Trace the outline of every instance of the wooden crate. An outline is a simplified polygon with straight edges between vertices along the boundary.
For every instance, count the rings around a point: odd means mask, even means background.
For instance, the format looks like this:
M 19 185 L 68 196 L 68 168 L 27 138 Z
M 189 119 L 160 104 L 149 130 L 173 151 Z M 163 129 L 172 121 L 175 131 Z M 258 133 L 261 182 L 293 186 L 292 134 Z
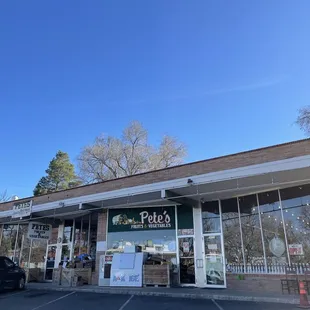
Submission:
M 84 284 L 91 284 L 91 268 L 77 268 L 72 270 L 74 270 L 74 276 L 81 277 L 81 282 Z
M 53 275 L 52 282 L 53 285 L 60 285 L 61 283 L 61 268 L 57 269 L 59 268 L 55 268 L 53 271 Z
M 26 274 L 26 278 L 27 282 L 39 282 L 43 281 L 43 273 L 40 268 L 28 268 L 26 269 L 25 270 Z
M 143 268 L 143 286 L 165 286 L 169 287 L 170 285 L 170 267 L 167 263 L 162 265 L 144 265 Z
M 63 268 L 61 272 L 61 286 L 69 287 L 73 286 L 72 285 L 74 274 L 74 269 L 67 268 Z

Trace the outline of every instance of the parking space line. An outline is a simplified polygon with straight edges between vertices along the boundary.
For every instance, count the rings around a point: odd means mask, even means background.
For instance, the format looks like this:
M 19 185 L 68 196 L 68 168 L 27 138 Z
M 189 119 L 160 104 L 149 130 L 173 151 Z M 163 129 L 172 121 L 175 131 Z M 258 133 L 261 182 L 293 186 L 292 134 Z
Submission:
M 123 310 L 126 306 L 127 305 L 128 305 L 131 300 L 134 296 L 135 295 L 131 295 L 131 296 L 119 309 L 119 310 Z
M 52 303 L 57 302 L 57 301 L 65 298 L 77 292 L 74 291 L 70 293 L 58 298 L 44 304 L 38 306 L 30 310 L 36 310 L 41 308 Z
M 212 301 L 216 306 L 219 310 L 225 310 L 213 299 L 211 299 Z
M 20 291 L 12 294 L 7 294 L 3 296 L 0 296 L 0 299 L 4 299 L 9 297 L 12 296 L 13 296 L 27 292 L 29 290 L 22 290 L 24 291 Z

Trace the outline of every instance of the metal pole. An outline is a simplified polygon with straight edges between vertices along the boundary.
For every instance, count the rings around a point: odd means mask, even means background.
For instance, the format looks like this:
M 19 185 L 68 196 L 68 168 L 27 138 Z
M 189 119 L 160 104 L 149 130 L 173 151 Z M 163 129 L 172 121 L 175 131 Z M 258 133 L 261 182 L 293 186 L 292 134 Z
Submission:
M 31 239 L 30 244 L 29 252 L 28 261 L 28 272 L 26 282 L 28 282 L 30 273 L 30 264 L 32 251 L 33 239 Z
M 79 251 L 78 255 L 82 254 L 81 253 L 81 241 L 83 240 L 81 240 L 83 237 L 83 217 L 82 215 L 81 222 L 79 237 Z
M 87 248 L 87 254 L 90 254 L 90 243 L 91 237 L 90 239 L 91 235 L 90 237 L 91 229 L 91 214 L 89 214 L 89 218 L 88 233 Z
M 247 270 L 246 269 L 246 264 L 244 248 L 243 235 L 242 228 L 241 217 L 240 210 L 239 197 L 237 197 L 238 214 L 239 218 L 240 233 L 241 241 L 241 245 L 243 260 L 244 268 L 244 272 L 245 274 Z
M 265 268 L 265 272 L 268 273 L 267 263 L 265 247 L 263 231 L 262 227 L 261 214 L 260 210 L 258 194 L 256 194 L 257 205 L 259 217 L 260 228 L 262 243 L 264 259 Z
M 289 252 L 288 245 L 287 235 L 285 225 L 285 221 L 283 212 L 282 201 L 280 191 L 278 188 L 278 194 L 280 206 L 282 222 L 283 226 L 285 240 L 287 256 L 289 264 L 290 267 L 291 264 Z
M 72 236 L 70 240 L 70 261 L 72 261 L 74 257 L 74 252 L 75 236 L 75 219 L 73 219 L 72 235 Z
M 22 236 L 22 240 L 20 253 L 19 258 L 19 267 L 21 265 L 21 261 L 23 249 L 24 243 L 24 233 Z
M 17 245 L 19 230 L 19 223 L 17 226 L 17 233 L 16 234 L 15 243 L 13 255 L 13 260 L 15 263 L 15 258 Z
M 2 243 L 3 232 L 4 228 L 4 225 L 1 225 L 0 228 L 0 247 Z

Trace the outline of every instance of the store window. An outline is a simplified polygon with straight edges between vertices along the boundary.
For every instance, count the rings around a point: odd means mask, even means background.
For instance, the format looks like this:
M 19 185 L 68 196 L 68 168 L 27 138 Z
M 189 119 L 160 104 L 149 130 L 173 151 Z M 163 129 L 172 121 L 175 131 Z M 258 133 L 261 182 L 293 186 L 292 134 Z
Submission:
M 260 228 L 259 212 L 257 204 L 257 197 L 254 193 L 254 195 L 243 196 L 238 198 L 239 202 L 240 213 L 242 234 L 243 238 L 243 244 L 245 260 L 245 264 L 255 265 L 264 264 L 265 262 L 262 242 L 261 227 Z
M 220 233 L 221 229 L 220 214 L 218 201 L 210 201 L 202 204 L 202 215 L 203 233 Z
M 225 257 L 228 264 L 241 266 L 245 263 L 243 262 L 242 247 L 242 242 L 241 238 L 240 227 L 237 198 L 233 198 L 231 199 L 221 200 L 222 217 L 223 227 L 224 245 L 225 249 Z M 234 266 L 230 266 L 231 269 Z
M 0 255 L 7 256 L 11 258 L 14 258 L 14 252 L 19 228 L 18 225 L 14 225 L 4 224 L 3 227 L 1 246 L 0 251 L 1 251 Z
M 193 213 L 193 206 L 181 205 L 177 207 L 177 214 L 178 230 L 178 234 L 179 236 L 186 235 L 194 235 Z
M 310 184 L 280 190 L 284 219 L 288 245 L 288 249 L 291 263 L 309 263 L 310 259 Z
M 285 236 L 283 227 L 283 223 L 281 210 L 281 206 L 279 201 L 278 190 L 274 191 L 266 192 L 258 194 L 259 205 L 261 216 L 262 230 L 264 243 L 265 247 L 266 257 L 267 264 L 275 265 L 280 264 L 287 263 L 287 256 L 285 240 Z

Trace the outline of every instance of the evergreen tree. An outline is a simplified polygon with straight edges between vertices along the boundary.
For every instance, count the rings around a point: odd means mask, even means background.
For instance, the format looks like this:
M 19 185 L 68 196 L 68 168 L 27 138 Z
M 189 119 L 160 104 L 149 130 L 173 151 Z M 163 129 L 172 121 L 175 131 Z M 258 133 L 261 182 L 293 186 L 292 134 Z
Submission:
M 47 175 L 42 177 L 39 181 L 34 190 L 34 196 L 36 196 L 50 193 L 75 187 L 82 184 L 76 175 L 74 169 L 74 165 L 70 161 L 68 154 L 62 151 L 58 151 L 55 157 L 52 159 L 46 172 Z

